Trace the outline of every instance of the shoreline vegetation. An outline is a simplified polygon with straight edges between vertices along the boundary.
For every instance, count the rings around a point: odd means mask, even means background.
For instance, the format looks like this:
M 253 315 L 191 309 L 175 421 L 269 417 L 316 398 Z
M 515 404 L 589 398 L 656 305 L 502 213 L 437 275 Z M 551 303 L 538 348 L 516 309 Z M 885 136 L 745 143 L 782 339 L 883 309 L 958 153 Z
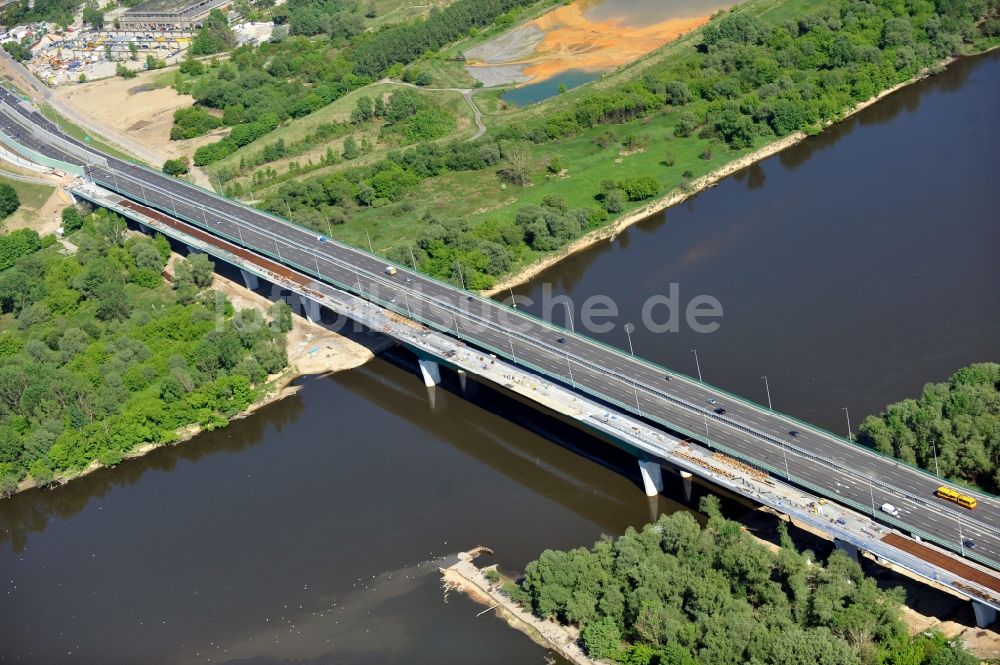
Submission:
M 608 225 L 591 231 L 570 243 L 554 254 L 543 257 L 512 274 L 503 278 L 490 288 L 481 291 L 482 295 L 490 297 L 524 284 L 570 256 L 586 250 L 605 240 L 612 241 L 623 231 L 655 214 L 668 209 L 715 186 L 724 179 L 754 164 L 769 158 L 809 138 L 811 135 L 801 130 L 773 141 L 751 152 L 738 157 L 705 175 L 693 180 L 685 187 L 675 188 L 661 197 L 647 203 L 621 216 Z M 943 59 L 934 67 L 929 67 L 906 81 L 895 85 L 852 107 L 841 118 L 828 122 L 823 126 L 824 130 L 857 114 L 902 89 L 931 77 L 941 68 L 945 68 L 960 59 L 982 56 L 1000 48 L 996 45 L 977 53 Z
M 665 515 L 640 530 L 629 528 L 620 538 L 603 537 L 591 547 L 562 551 L 545 550 L 517 580 L 501 575 L 496 564 L 480 568 L 473 563 L 477 556 L 494 554 L 485 546 L 457 554 L 457 561 L 440 569 L 445 594 L 456 589 L 487 608 L 476 616 L 492 611 L 510 626 L 576 665 L 617 662 L 629 665 L 664 663 L 766 662 L 803 664 L 821 662 L 929 665 L 943 662 L 969 665 L 996 657 L 995 635 L 949 621 L 937 622 L 906 605 L 904 588 L 883 589 L 852 560 L 835 549 L 825 561 L 794 544 L 783 521 L 777 522 L 775 543 L 753 534 L 738 522 L 721 517 L 717 498 L 705 496 L 699 509 L 709 517 L 703 526 L 688 511 Z
M 299 391 L 293 381 L 357 367 L 373 357 L 381 342 L 328 330 L 294 315 L 284 301 L 273 302 L 215 273 L 203 254 L 186 259 L 172 253 L 164 238 L 126 232 L 122 219 L 102 211 L 82 216 L 74 205 L 64 209 L 63 226 L 74 232 L 62 240 L 26 229 L 3 235 L 6 269 L 0 276 L 0 452 L 0 491 L 4 497 L 35 488 L 55 488 L 91 473 L 144 455 L 160 447 L 188 442 L 202 432 L 218 429 Z
M 438 122 L 448 116 L 415 93 L 373 91 L 369 85 L 353 87 L 334 101 L 298 118 L 277 114 L 274 135 L 263 126 L 237 133 L 235 151 L 203 163 L 227 197 L 251 199 L 261 208 L 357 247 L 371 247 L 381 256 L 466 288 L 493 293 L 667 205 L 711 184 L 719 178 L 813 134 L 939 68 L 952 57 L 986 51 L 1000 41 L 998 7 L 973 0 L 936 3 L 920 0 L 911 5 L 801 0 L 752 0 L 713 17 L 706 25 L 593 82 L 521 108 L 501 100 L 499 90 L 469 91 L 488 132 L 470 140 L 467 124 Z M 197 103 L 188 113 L 192 131 L 200 131 L 202 122 L 213 125 L 240 117 L 229 109 L 240 97 L 233 84 L 252 75 L 253 57 L 280 57 L 298 44 L 284 43 L 232 57 L 232 69 L 212 67 L 187 79 Z M 443 68 L 455 66 L 472 46 L 458 41 L 424 54 L 406 66 L 380 68 L 377 80 L 403 78 L 415 71 L 427 89 L 445 86 Z

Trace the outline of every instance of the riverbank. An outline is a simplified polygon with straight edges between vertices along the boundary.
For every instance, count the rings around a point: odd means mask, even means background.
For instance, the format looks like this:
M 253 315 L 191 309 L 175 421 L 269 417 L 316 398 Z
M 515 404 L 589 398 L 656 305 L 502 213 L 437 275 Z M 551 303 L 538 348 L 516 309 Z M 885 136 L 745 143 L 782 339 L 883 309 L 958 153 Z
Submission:
M 296 380 L 308 376 L 319 376 L 352 369 L 363 365 L 389 344 L 385 337 L 361 334 L 351 337 L 329 330 L 321 325 L 311 323 L 303 317 L 292 316 L 292 329 L 286 336 L 288 365 L 283 371 L 269 377 L 262 389 L 263 393 L 257 401 L 231 418 L 230 422 L 248 417 L 263 408 L 298 392 L 302 386 L 292 385 Z M 268 298 L 247 289 L 239 284 L 216 273 L 211 288 L 224 293 L 235 309 L 256 309 L 264 315 L 272 303 Z M 141 457 L 165 445 L 178 445 L 188 442 L 203 431 L 201 427 L 194 425 L 179 429 L 177 440 L 170 444 L 144 443 L 125 454 L 122 463 Z M 46 487 L 54 489 L 104 468 L 104 464 L 94 459 L 84 470 L 71 473 L 56 474 Z M 18 486 L 14 494 L 39 487 L 34 480 L 28 475 Z M 171 262 L 180 257 L 173 255 Z
M 491 297 L 527 282 L 568 257 L 585 250 L 605 240 L 613 240 L 620 232 L 652 215 L 670 208 L 715 185 L 723 179 L 741 170 L 775 155 L 807 139 L 809 134 L 800 131 L 780 138 L 735 159 L 707 174 L 691 181 L 686 188 L 675 188 L 663 196 L 624 214 L 608 225 L 591 231 L 551 254 L 543 257 L 500 281 L 489 289 L 482 291 L 483 295 Z M 842 121 L 862 111 L 901 89 L 928 78 L 941 68 L 946 68 L 959 58 L 953 57 L 941 61 L 935 67 L 925 69 L 910 79 L 889 88 L 847 110 L 837 122 Z M 1000 48 L 996 46 L 978 53 L 960 57 L 971 57 L 980 56 Z M 831 121 L 822 128 L 826 129 L 836 123 Z
M 599 665 L 598 661 L 590 658 L 579 645 L 578 634 L 572 628 L 538 618 L 501 592 L 499 585 L 487 579 L 484 571 L 491 568 L 479 569 L 473 562 L 476 553 L 486 548 L 478 548 L 469 552 L 459 552 L 457 563 L 440 570 L 445 590 L 456 590 L 466 594 L 474 601 L 486 606 L 511 627 L 524 633 L 538 644 L 554 651 L 574 665 Z
M 474 564 L 475 557 L 481 553 L 493 553 L 486 548 L 480 547 L 457 555 L 457 562 L 440 570 L 445 591 L 455 590 L 464 593 L 475 602 L 489 608 L 480 614 L 492 611 L 511 627 L 525 634 L 537 644 L 553 650 L 575 665 L 599 665 L 599 661 L 590 658 L 579 645 L 579 631 L 573 627 L 537 617 L 502 591 L 503 579 L 496 570 L 496 565 L 480 568 Z M 943 621 L 923 613 L 904 603 L 901 607 L 902 618 L 911 636 L 935 629 L 950 639 L 960 639 L 975 657 L 991 662 L 1000 657 L 1000 642 L 995 631 L 988 629 L 980 629 L 948 620 Z M 921 583 L 907 589 L 907 599 L 915 592 L 926 601 L 925 596 L 936 593 Z M 773 551 L 780 551 L 780 545 L 755 535 L 754 540 Z

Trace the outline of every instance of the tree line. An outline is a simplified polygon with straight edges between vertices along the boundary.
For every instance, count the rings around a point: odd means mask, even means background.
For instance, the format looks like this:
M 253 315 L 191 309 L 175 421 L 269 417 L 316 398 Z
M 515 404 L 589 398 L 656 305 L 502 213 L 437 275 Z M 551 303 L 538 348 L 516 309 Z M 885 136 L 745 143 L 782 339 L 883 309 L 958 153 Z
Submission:
M 861 423 L 859 441 L 879 451 L 961 483 L 968 483 L 995 494 L 1000 493 L 1000 363 L 979 363 L 960 369 L 946 382 L 925 385 L 920 399 L 908 399 L 889 405 L 880 415 L 868 417 Z
M 541 143 L 575 134 L 594 125 L 623 123 L 664 110 L 679 113 L 674 134 L 720 140 L 733 149 L 749 148 L 762 139 L 784 136 L 797 130 L 818 129 L 822 123 L 837 119 L 847 109 L 910 77 L 944 58 L 959 54 L 967 44 L 999 34 L 983 16 L 997 13 L 996 3 L 988 0 L 877 0 L 835 0 L 800 16 L 772 23 L 757 15 L 755 6 L 738 7 L 704 27 L 699 47 L 651 66 L 640 78 L 580 97 L 570 108 L 551 113 L 534 125 L 511 124 L 500 135 Z
M 961 644 L 929 631 L 911 638 L 899 611 L 905 596 L 903 589 L 881 590 L 874 579 L 866 577 L 857 563 L 836 550 L 823 565 L 811 551 L 798 552 L 783 523 L 779 525 L 780 549 L 775 552 L 754 539 L 739 523 L 722 518 L 716 497 L 704 497 L 700 508 L 709 516 L 704 528 L 686 511 L 663 517 L 639 531 L 630 528 L 617 539 L 604 537 L 590 548 L 561 551 L 547 550 L 527 566 L 521 583 L 504 585 L 507 592 L 538 616 L 579 628 L 583 645 L 592 657 L 630 665 L 742 665 L 746 663 L 785 665 L 973 665 L 978 662 Z
M 179 429 L 192 425 L 208 429 L 220 427 L 259 398 L 268 377 L 286 367 L 285 334 L 290 325 L 288 305 L 279 303 L 266 321 L 257 310 L 236 311 L 222 293 L 210 290 L 213 266 L 204 254 L 177 262 L 172 284 L 166 284 L 162 275 L 171 251 L 166 238 L 128 234 L 124 219 L 102 210 L 84 215 L 75 208 L 67 208 L 62 222 L 78 249 L 71 256 L 47 250 L 22 253 L 0 277 L 0 495 L 10 494 L 27 474 L 43 486 L 62 472 L 82 470 L 95 460 L 112 466 L 140 444 L 176 442 Z

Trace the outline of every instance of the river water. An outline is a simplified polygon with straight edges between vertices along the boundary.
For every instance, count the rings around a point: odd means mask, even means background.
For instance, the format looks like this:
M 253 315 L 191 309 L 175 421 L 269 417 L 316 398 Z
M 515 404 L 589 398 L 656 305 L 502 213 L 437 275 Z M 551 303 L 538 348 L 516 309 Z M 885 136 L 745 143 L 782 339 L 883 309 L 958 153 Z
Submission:
M 636 486 L 632 462 L 564 426 L 472 383 L 465 397 L 454 384 L 437 389 L 432 405 L 407 356 L 399 353 L 331 378 L 304 380 L 302 392 L 218 431 L 87 477 L 54 491 L 24 493 L 0 504 L 0 661 L 33 663 L 543 663 L 547 653 L 463 597 L 442 594 L 435 567 L 448 555 L 477 544 L 491 545 L 504 565 L 517 570 L 546 547 L 571 548 L 648 520 L 651 508 Z M 1000 101 L 1000 56 L 961 62 L 942 75 L 891 97 L 855 119 L 754 168 L 540 277 L 575 297 L 601 292 L 614 296 L 630 318 L 638 302 L 674 280 L 683 296 L 711 293 L 725 305 L 722 327 L 714 335 L 634 333 L 636 352 L 694 373 L 692 349 L 697 347 L 705 379 L 762 400 L 761 374 L 768 374 L 775 406 L 835 429 L 847 405 L 856 419 L 973 360 L 996 359 L 1000 319 L 996 182 L 1000 137 L 992 120 Z M 655 508 L 664 513 L 681 508 L 672 486 Z M 620 330 L 606 339 L 627 344 Z

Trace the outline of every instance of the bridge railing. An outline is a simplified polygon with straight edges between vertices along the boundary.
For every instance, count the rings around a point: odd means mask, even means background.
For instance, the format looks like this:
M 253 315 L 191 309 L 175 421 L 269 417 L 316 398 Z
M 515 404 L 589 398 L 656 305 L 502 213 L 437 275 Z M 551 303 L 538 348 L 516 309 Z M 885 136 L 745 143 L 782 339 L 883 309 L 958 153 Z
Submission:
M 412 319 L 450 336 L 455 331 L 400 304 L 389 300 L 377 293 L 363 289 L 359 283 L 345 283 L 320 271 L 314 266 L 307 266 L 262 248 L 253 248 L 253 251 L 346 292 L 354 294 L 383 308 Z M 744 454 L 717 441 L 710 439 L 710 447 L 765 471 L 777 478 L 782 478 L 820 496 L 828 496 L 830 491 L 798 476 L 786 474 L 783 470 Z M 891 524 L 902 531 L 917 535 L 925 540 L 938 543 L 950 549 L 958 549 L 950 541 L 915 528 L 896 519 L 879 513 L 879 519 Z M 517 364 L 541 375 L 553 378 L 567 386 L 573 382 L 570 378 L 520 358 L 512 359 Z M 584 391 L 604 402 L 628 412 L 635 412 L 635 407 L 603 393 L 583 387 Z M 876 514 L 874 507 L 865 505 L 838 494 L 834 499 L 862 514 Z M 696 439 L 695 432 L 662 419 L 643 415 L 642 417 L 656 422 L 681 435 Z M 509 358 L 508 350 L 475 340 L 476 346 L 502 357 Z M 241 239 L 218 228 L 211 228 L 213 235 L 220 236 L 237 246 L 244 246 Z M 1000 563 L 966 550 L 966 556 L 988 566 L 997 567 Z M 172 213 L 194 227 L 209 229 L 203 221 Z M 666 459 L 670 459 L 669 451 L 661 450 L 660 454 Z M 81 192 L 87 198 L 100 205 L 108 205 L 104 202 L 97 201 Z M 120 212 L 127 215 L 136 213 L 120 207 Z M 861 545 L 866 549 L 872 550 L 868 545 Z M 856 539 L 846 539 L 852 542 Z
M 79 176 L 84 176 L 84 171 L 82 167 L 48 157 L 22 144 L 6 134 L 0 131 L 0 141 L 12 149 L 34 162 L 51 168 L 73 174 Z
M 707 390 L 753 409 L 769 413 L 785 420 L 799 428 L 833 440 L 863 454 L 904 466 L 940 485 L 954 483 L 913 464 L 897 459 L 830 431 L 782 412 L 775 411 L 756 402 L 685 374 L 650 361 L 639 356 L 627 354 L 621 349 L 597 339 L 580 334 L 546 320 L 529 312 L 512 308 L 501 301 L 484 297 L 474 292 L 468 292 L 476 298 L 497 305 L 506 307 L 511 313 L 527 317 L 563 336 L 570 336 L 598 346 L 632 361 L 637 362 L 658 373 L 675 375 L 690 383 L 700 385 Z M 219 192 L 212 191 L 186 180 L 184 184 L 216 197 L 226 200 L 230 204 L 281 223 L 312 234 L 319 232 L 270 212 L 253 207 Z M 352 251 L 376 257 L 387 265 L 392 265 L 405 271 L 414 270 L 410 266 L 367 252 L 361 248 L 331 239 L 332 243 Z M 963 491 L 986 499 L 1000 500 L 1000 498 L 982 490 L 961 485 Z M 432 276 L 420 273 L 420 277 L 450 288 L 458 288 L 454 285 Z M 655 391 L 655 387 L 636 381 L 635 386 L 648 393 Z M 166 176 L 138 163 L 140 167 L 160 177 Z M 938 509 L 948 512 L 949 508 L 935 504 Z M 702 436 L 696 433 L 693 438 L 700 441 Z M 637 412 L 632 407 L 629 412 Z
M 470 340 L 476 345 L 531 369 L 539 374 L 549 376 L 565 384 L 592 395 L 623 410 L 657 422 L 670 429 L 681 432 L 693 439 L 704 442 L 711 447 L 722 450 L 748 463 L 760 466 L 761 462 L 754 457 L 731 449 L 708 435 L 691 431 L 667 420 L 641 412 L 636 406 L 622 402 L 602 392 L 584 385 L 577 384 L 570 376 L 526 362 L 524 358 L 517 358 L 505 348 L 494 347 L 480 340 Z M 269 248 L 251 247 L 255 251 L 285 264 L 293 266 L 305 273 L 314 276 L 322 282 L 334 283 L 339 288 L 377 302 L 386 308 L 416 319 L 429 326 L 447 334 L 452 334 L 452 329 L 415 313 L 362 288 L 360 284 L 339 284 L 328 275 L 323 274 L 312 266 L 302 266 Z M 646 388 L 643 392 L 651 392 L 657 396 L 679 405 L 707 418 L 735 427 L 819 463 L 842 472 L 853 472 L 828 460 L 719 416 L 714 413 L 658 390 Z M 246 247 L 241 238 L 236 238 L 217 227 L 209 228 L 203 219 L 194 218 L 177 209 L 163 210 L 216 235 L 224 236 L 235 244 Z M 638 388 L 644 385 L 594 363 L 574 356 L 576 364 L 602 375 L 611 377 L 627 385 Z M 566 352 L 528 336 L 507 329 L 507 334 L 552 353 L 557 357 L 566 356 Z M 455 307 L 450 303 L 433 299 L 429 303 L 464 319 L 475 319 L 474 315 Z M 834 500 L 845 501 L 840 495 L 834 495 L 828 490 L 806 482 L 802 479 L 795 479 L 798 483 Z M 356 266 L 343 265 L 348 271 L 366 274 L 366 280 L 385 281 L 384 275 L 376 275 Z M 872 478 L 871 483 L 898 494 L 909 495 L 885 483 Z M 931 540 L 955 551 L 960 550 L 951 541 L 931 536 Z M 302 248 L 315 256 L 312 248 L 304 247 L 286 239 L 285 243 Z M 341 260 L 323 254 L 323 260 L 341 264 Z M 117 183 L 103 182 L 109 189 L 118 190 Z M 979 561 L 990 561 L 977 555 L 971 555 Z M 481 321 L 495 328 L 495 322 Z M 165 192 L 163 197 L 169 200 L 169 192 Z M 271 232 L 267 232 L 274 236 L 277 247 L 277 236 Z M 914 497 L 919 504 L 921 497 Z M 148 206 L 157 207 L 148 201 Z M 777 476 L 785 476 L 778 471 Z

